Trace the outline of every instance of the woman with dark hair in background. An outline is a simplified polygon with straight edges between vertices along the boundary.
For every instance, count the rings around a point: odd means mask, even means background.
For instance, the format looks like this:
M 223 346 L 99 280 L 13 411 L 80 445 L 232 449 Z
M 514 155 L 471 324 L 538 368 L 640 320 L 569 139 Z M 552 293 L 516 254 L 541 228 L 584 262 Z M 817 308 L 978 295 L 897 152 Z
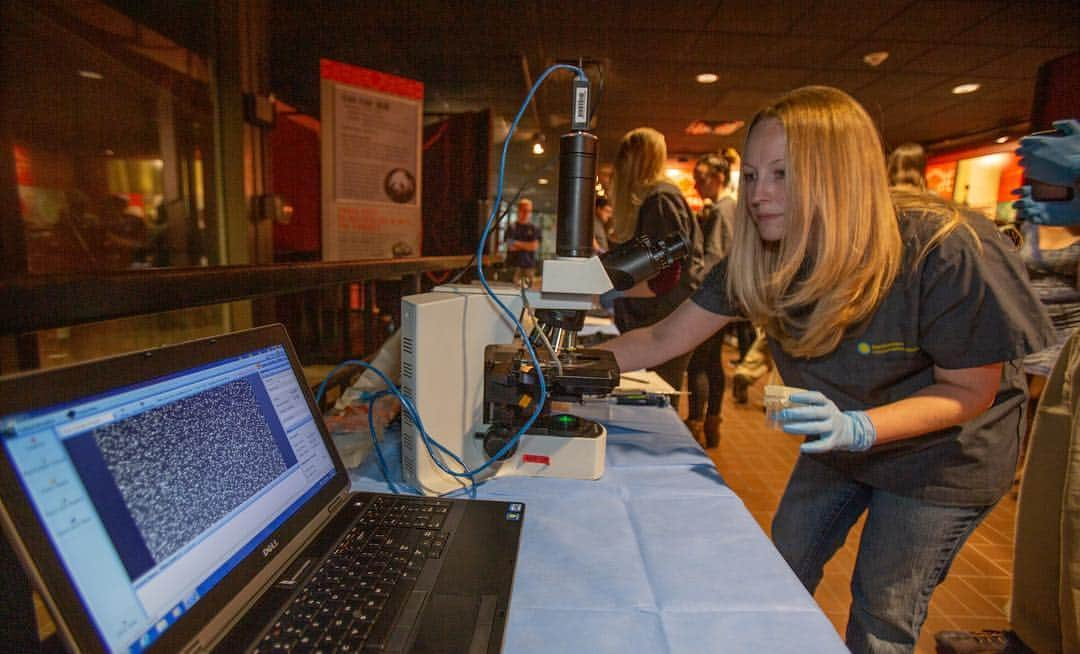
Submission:
M 722 349 L 725 332 L 721 330 L 709 338 L 694 351 L 688 365 L 689 414 L 686 423 L 693 436 L 711 449 L 719 444 L 719 427 L 725 382 L 723 364 Z M 729 183 L 730 163 L 726 158 L 714 154 L 705 156 L 698 160 L 693 171 L 695 186 L 704 203 L 699 219 L 704 239 L 704 261 L 706 272 L 726 257 L 730 246 L 735 206 L 735 201 L 727 191 Z
M 612 249 L 641 235 L 646 235 L 655 241 L 676 232 L 690 244 L 688 257 L 657 276 L 622 293 L 614 301 L 614 317 L 616 325 L 622 333 L 657 322 L 669 314 L 698 287 L 704 275 L 702 235 L 696 219 L 678 188 L 664 177 L 664 170 L 667 158 L 666 143 L 663 134 L 651 128 L 643 127 L 629 131 L 621 140 L 614 164 L 614 198 L 615 210 L 612 230 L 609 237 Z M 650 367 L 677 391 L 681 388 L 690 354 L 686 352 L 665 360 L 650 362 Z
M 604 197 L 597 197 L 595 204 L 594 215 L 594 240 L 593 247 L 597 254 L 601 254 L 609 250 L 609 245 L 608 234 L 610 229 L 611 219 L 613 212 L 613 207 L 610 201 Z
M 925 172 L 927 158 L 925 151 L 921 145 L 912 142 L 908 142 L 900 145 L 890 153 L 887 163 L 887 168 L 890 187 L 901 187 L 911 190 L 926 191 Z
M 852 527 L 865 515 L 851 586 L 852 600 L 845 641 L 853 653 L 912 653 L 933 595 L 968 536 L 1011 486 L 1026 395 L 1021 357 L 1044 347 L 1054 336 L 1048 319 L 1029 283 L 1011 243 L 987 219 L 968 215 L 930 194 L 889 190 L 879 135 L 867 112 L 847 94 L 829 87 L 804 87 L 779 98 L 751 120 L 745 148 L 732 247 L 727 260 L 715 266 L 694 295 L 663 320 L 600 345 L 613 351 L 621 368 L 631 370 L 686 352 L 738 317 L 748 317 L 766 329 L 775 364 L 785 383 L 798 388 L 776 418 L 786 433 L 807 436 L 774 518 L 771 537 L 782 555 L 811 594 L 821 580 L 825 565 L 845 542 Z

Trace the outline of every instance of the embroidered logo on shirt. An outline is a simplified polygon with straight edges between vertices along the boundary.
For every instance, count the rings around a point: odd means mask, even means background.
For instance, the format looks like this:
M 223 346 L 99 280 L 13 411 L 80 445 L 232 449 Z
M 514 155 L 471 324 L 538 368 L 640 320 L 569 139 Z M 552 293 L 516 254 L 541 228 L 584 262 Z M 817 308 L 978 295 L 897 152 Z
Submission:
M 859 341 L 856 346 L 857 352 L 863 355 L 882 355 L 896 352 L 913 353 L 919 351 L 919 346 L 909 345 L 899 341 L 876 344 L 871 344 L 865 341 Z

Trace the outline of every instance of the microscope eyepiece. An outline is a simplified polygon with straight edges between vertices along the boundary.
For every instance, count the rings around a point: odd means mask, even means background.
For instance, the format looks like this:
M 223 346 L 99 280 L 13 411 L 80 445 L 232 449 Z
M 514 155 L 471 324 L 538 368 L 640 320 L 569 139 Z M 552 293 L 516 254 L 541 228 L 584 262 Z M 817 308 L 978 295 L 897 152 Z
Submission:
M 673 232 L 654 242 L 646 235 L 640 235 L 601 256 L 601 261 L 616 290 L 627 290 L 642 281 L 649 279 L 688 256 L 690 245 L 684 236 L 678 232 Z
M 657 273 L 684 259 L 689 255 L 689 248 L 690 244 L 682 234 L 678 232 L 673 232 L 663 238 L 658 240 L 652 252 L 652 256 L 657 262 L 658 267 Z

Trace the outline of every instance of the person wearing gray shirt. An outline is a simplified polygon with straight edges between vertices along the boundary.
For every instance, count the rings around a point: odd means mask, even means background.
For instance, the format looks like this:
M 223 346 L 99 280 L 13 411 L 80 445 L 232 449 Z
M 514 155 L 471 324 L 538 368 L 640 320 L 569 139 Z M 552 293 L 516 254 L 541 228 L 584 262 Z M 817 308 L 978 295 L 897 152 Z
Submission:
M 1030 286 L 1011 242 L 988 221 L 927 194 L 889 190 L 879 134 L 866 111 L 846 93 L 829 87 L 803 87 L 778 98 L 751 120 L 743 159 L 732 246 L 727 260 L 716 265 L 693 295 L 663 320 L 606 342 L 622 369 L 635 369 L 691 349 L 740 316 L 764 326 L 775 362 L 785 384 L 804 389 L 789 396 L 795 406 L 780 410 L 776 421 L 785 432 L 806 437 L 772 524 L 773 543 L 811 594 L 831 557 L 841 548 L 855 523 L 865 515 L 852 582 L 852 600 L 845 639 L 852 652 L 890 653 L 913 652 L 933 594 L 969 535 L 1011 485 L 1027 394 L 1020 360 L 1053 340 L 1052 324 Z

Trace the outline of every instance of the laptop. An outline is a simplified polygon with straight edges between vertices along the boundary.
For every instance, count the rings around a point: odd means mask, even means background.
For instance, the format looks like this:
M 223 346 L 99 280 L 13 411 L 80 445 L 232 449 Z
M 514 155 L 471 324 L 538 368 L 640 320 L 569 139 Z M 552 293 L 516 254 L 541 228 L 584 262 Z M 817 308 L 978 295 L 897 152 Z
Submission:
M 523 504 L 350 492 L 350 479 L 333 446 L 283 326 L 271 326 L 59 368 L 0 378 L 0 518 L 7 538 L 54 618 L 61 638 L 70 651 L 103 652 L 497 652 L 501 650 L 524 512 Z

